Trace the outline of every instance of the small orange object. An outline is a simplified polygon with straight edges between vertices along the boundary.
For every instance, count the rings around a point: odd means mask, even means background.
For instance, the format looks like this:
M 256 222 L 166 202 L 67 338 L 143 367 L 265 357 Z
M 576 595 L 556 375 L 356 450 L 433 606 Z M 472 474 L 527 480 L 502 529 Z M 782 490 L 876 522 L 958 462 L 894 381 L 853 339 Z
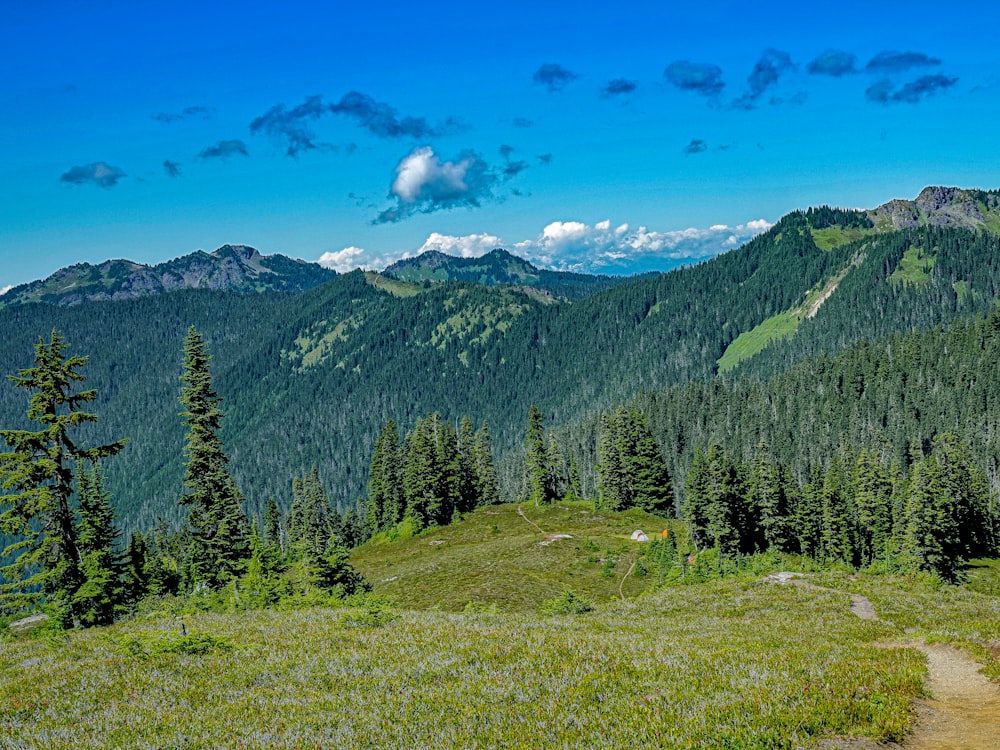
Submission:
M 668 537 L 668 529 L 664 529 L 661 534 L 661 537 L 664 538 Z

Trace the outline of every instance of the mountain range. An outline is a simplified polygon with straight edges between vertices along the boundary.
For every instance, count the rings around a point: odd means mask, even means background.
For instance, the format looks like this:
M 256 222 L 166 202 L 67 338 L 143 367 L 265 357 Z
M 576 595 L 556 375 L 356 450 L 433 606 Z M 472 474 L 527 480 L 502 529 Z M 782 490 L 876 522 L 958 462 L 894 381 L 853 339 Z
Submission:
M 30 366 L 34 343 L 55 327 L 64 333 L 73 351 L 89 356 L 88 385 L 99 390 L 94 409 L 100 419 L 84 436 L 96 440 L 130 437 L 129 447 L 105 468 L 125 527 L 144 528 L 180 517 L 175 503 L 182 490 L 183 430 L 177 415 L 182 342 L 187 326 L 195 325 L 209 340 L 215 386 L 223 399 L 223 434 L 235 475 L 254 512 L 271 496 L 288 507 L 292 479 L 316 465 L 328 493 L 341 509 L 351 507 L 365 494 L 371 447 L 382 422 L 392 418 L 405 430 L 428 411 L 490 423 L 504 490 L 514 497 L 521 481 L 520 448 L 528 406 L 537 404 L 562 437 L 565 454 L 590 457 L 596 453 L 592 425 L 600 410 L 637 397 L 671 400 L 670 389 L 689 383 L 763 382 L 808 358 L 830 357 L 857 342 L 938 326 L 984 314 L 1000 295 L 999 193 L 928 187 L 914 202 L 893 202 L 867 212 L 820 207 L 791 213 L 752 241 L 711 261 L 665 274 L 619 279 L 542 271 L 499 249 L 478 260 L 423 255 L 376 273 L 335 274 L 317 266 L 230 246 L 150 268 L 116 265 L 153 280 L 145 295 L 100 265 L 66 268 L 63 280 L 93 274 L 93 282 L 59 285 L 51 279 L 8 292 L 0 316 L 6 342 L 0 353 L 0 373 Z M 685 466 L 695 449 L 690 433 L 660 426 L 657 436 L 677 468 Z M 0 391 L 0 425 L 24 425 L 28 395 L 4 387 Z M 702 437 L 733 430 L 723 412 L 698 411 L 699 396 L 687 416 Z M 584 489 L 593 491 L 593 466 L 580 466 Z
M 263 256 L 254 248 L 242 245 L 226 245 L 213 252 L 198 251 L 151 267 L 128 260 L 108 260 L 97 265 L 82 262 L 60 270 L 45 279 L 14 287 L 0 298 L 1 305 L 37 302 L 61 305 L 73 305 L 88 301 L 112 301 L 133 299 L 187 289 L 225 290 L 246 293 L 270 291 L 300 292 L 330 280 L 336 273 L 319 265 L 278 255 Z

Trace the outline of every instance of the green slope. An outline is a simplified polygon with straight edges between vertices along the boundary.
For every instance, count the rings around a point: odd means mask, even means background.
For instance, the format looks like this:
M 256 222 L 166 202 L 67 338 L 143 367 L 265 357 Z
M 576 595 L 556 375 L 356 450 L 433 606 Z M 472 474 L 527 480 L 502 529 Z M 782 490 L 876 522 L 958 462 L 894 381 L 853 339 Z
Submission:
M 652 538 L 672 522 L 635 510 L 622 513 L 595 511 L 591 502 L 542 506 L 506 504 L 480 509 L 454 524 L 429 530 L 415 538 L 390 540 L 379 536 L 353 551 L 352 562 L 374 585 L 376 592 L 385 594 L 402 607 L 423 609 L 434 608 L 460 612 L 467 604 L 480 607 L 496 606 L 501 611 L 539 611 L 543 603 L 568 588 L 598 603 L 639 594 L 655 583 L 655 577 L 626 575 L 644 545 L 630 540 L 633 530 L 642 529 Z

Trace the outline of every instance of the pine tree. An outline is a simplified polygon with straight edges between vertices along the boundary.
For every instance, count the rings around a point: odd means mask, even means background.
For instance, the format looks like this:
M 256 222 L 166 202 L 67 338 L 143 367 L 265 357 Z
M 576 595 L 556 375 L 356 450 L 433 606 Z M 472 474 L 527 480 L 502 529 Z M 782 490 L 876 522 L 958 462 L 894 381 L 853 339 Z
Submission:
M 320 555 L 328 548 L 332 534 L 331 510 L 328 498 L 320 482 L 317 469 L 314 465 L 308 474 L 293 480 L 293 501 L 288 518 L 288 533 L 290 545 L 299 550 L 306 547 L 315 555 Z
M 892 532 L 894 523 L 892 506 L 893 486 L 889 472 L 879 459 L 877 452 L 861 449 L 858 454 L 853 476 L 854 498 L 857 516 L 856 532 L 859 558 L 861 565 L 868 565 L 880 561 L 887 564 L 893 553 Z
M 109 494 L 103 489 L 103 478 L 97 466 L 89 466 L 80 461 L 77 468 L 77 479 L 79 503 L 78 545 L 82 561 L 81 568 L 83 583 L 73 594 L 74 612 L 84 626 L 111 624 L 125 600 L 123 584 L 121 579 L 122 565 L 115 548 L 120 532 L 115 528 Z
M 35 348 L 34 367 L 21 370 L 18 376 L 9 376 L 17 387 L 33 391 L 27 417 L 42 426 L 40 430 L 0 430 L 0 435 L 12 450 L 0 456 L 0 486 L 5 494 L 0 496 L 0 532 L 16 538 L 0 555 L 13 561 L 0 568 L 0 577 L 8 582 L 0 585 L 0 603 L 13 604 L 15 608 L 46 600 L 52 603 L 57 617 L 65 626 L 73 623 L 72 596 L 83 582 L 83 556 L 80 550 L 70 500 L 74 491 L 73 472 L 74 463 L 81 460 L 94 462 L 117 453 L 125 446 L 125 440 L 91 448 L 80 448 L 70 434 L 73 428 L 96 421 L 96 415 L 79 410 L 80 406 L 96 399 L 96 390 L 72 391 L 73 386 L 86 378 L 78 371 L 88 362 L 85 356 L 66 356 L 67 345 L 57 331 L 52 331 L 49 342 L 41 338 Z
M 182 415 L 188 430 L 185 449 L 186 462 L 185 485 L 188 491 L 181 498 L 180 503 L 190 508 L 189 520 L 193 544 L 191 564 L 194 580 L 218 587 L 240 572 L 244 562 L 249 556 L 249 531 L 247 518 L 241 507 L 242 497 L 227 470 L 228 459 L 219 436 L 223 414 L 219 408 L 220 398 L 211 386 L 210 359 L 205 341 L 195 328 L 190 327 L 184 343 L 181 404 L 186 408 Z
M 125 554 L 123 576 L 124 599 L 127 604 L 135 603 L 148 593 L 148 577 L 146 571 L 146 561 L 148 550 L 145 537 L 141 531 L 135 531 L 131 536 Z
M 475 435 L 474 442 L 472 447 L 476 502 L 477 506 L 493 505 L 501 502 L 497 473 L 493 460 L 490 434 L 488 424 L 484 422 Z
M 264 544 L 277 550 L 280 554 L 284 554 L 284 541 L 282 533 L 281 518 L 281 514 L 277 504 L 273 498 L 267 498 L 263 520 L 263 532 L 262 539 Z
M 542 413 L 535 405 L 529 407 L 528 423 L 525 439 L 526 463 L 525 461 L 526 476 L 527 501 L 538 505 L 552 503 L 555 499 L 550 463 L 547 451 Z
M 368 538 L 379 532 L 393 527 L 402 520 L 405 508 L 400 462 L 403 456 L 398 440 L 396 423 L 390 419 L 383 426 L 376 441 L 369 471 L 368 498 L 366 505 L 365 522 L 365 533 Z

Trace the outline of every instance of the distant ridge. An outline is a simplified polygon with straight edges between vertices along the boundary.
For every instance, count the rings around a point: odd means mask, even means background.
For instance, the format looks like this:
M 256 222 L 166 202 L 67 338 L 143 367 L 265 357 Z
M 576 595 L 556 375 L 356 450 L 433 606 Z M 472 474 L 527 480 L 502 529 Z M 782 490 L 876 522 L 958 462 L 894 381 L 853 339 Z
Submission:
M 336 276 L 336 272 L 318 265 L 276 254 L 266 257 L 250 246 L 227 244 L 210 253 L 199 251 L 153 266 L 149 266 L 127 260 L 109 260 L 97 265 L 81 263 L 61 269 L 47 278 L 15 287 L 0 298 L 0 306 L 37 302 L 67 306 L 89 301 L 125 300 L 161 294 L 183 289 L 209 289 L 253 293 L 269 291 L 297 292 L 312 288 Z
M 1000 191 L 994 190 L 989 191 L 939 186 L 930 186 L 923 189 L 915 200 L 893 200 L 866 212 L 877 229 L 887 231 L 906 229 L 921 226 L 962 227 L 971 229 L 986 228 L 994 232 L 1000 231 Z
M 538 288 L 556 297 L 564 297 L 568 299 L 582 299 L 601 290 L 617 286 L 637 277 L 597 275 L 539 269 L 526 260 L 510 253 L 503 249 L 497 248 L 480 257 L 467 258 L 451 256 L 437 251 L 427 251 L 416 257 L 401 260 L 387 267 L 382 274 L 399 280 L 418 283 L 425 282 L 464 281 L 492 286 L 513 284 Z

